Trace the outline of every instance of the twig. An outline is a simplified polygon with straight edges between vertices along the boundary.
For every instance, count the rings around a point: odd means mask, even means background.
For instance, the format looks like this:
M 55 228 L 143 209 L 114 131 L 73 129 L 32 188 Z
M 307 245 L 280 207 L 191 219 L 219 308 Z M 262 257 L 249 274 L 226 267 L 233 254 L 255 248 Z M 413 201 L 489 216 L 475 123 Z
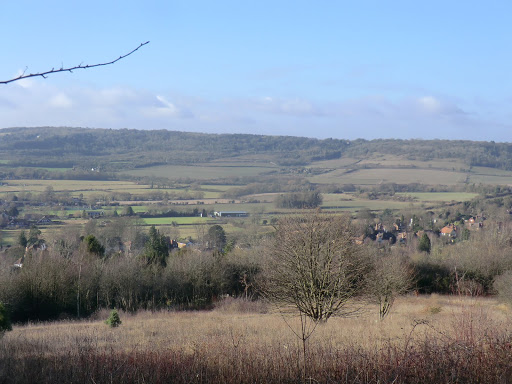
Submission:
M 72 73 L 75 69 L 88 69 L 101 66 L 105 66 L 113 64 L 123 59 L 132 54 L 138 50 L 145 45 L 146 45 L 150 42 L 148 41 L 140 44 L 139 46 L 128 53 L 119 57 L 116 59 L 109 62 L 95 64 L 89 65 L 82 65 L 82 62 L 78 65 L 73 67 L 65 68 L 62 66 L 58 69 L 53 68 L 50 70 L 43 72 L 25 74 L 26 70 L 19 76 L 5 81 L 0 81 L 0 84 L 6 84 L 28 78 L 35 77 L 42 77 L 46 79 L 48 75 L 61 72 L 68 72 Z

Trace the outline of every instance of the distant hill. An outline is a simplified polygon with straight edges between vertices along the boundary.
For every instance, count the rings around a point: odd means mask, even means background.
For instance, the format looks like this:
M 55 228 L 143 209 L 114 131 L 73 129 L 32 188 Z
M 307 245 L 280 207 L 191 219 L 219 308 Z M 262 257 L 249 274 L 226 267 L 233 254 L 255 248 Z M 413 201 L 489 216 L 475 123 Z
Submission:
M 8 128 L 0 130 L 0 158 L 2 167 L 86 168 L 98 168 L 110 172 L 167 164 L 186 165 L 210 162 L 216 160 L 251 155 L 257 155 L 282 166 L 305 166 L 315 162 L 343 158 L 368 158 L 376 154 L 397 155 L 410 160 L 427 161 L 438 159 L 456 159 L 468 167 L 481 166 L 512 171 L 512 144 L 505 143 L 439 140 L 395 140 L 391 139 L 363 140 L 317 139 L 287 136 L 271 136 L 240 134 L 210 134 L 181 132 L 162 130 L 100 129 L 57 127 L 39 127 L 35 128 Z

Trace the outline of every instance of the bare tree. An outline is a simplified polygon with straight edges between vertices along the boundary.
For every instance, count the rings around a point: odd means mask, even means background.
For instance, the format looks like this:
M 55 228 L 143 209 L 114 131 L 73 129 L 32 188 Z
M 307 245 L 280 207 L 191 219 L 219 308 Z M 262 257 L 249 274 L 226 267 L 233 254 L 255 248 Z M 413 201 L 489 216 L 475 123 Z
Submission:
M 379 305 L 379 316 L 382 321 L 390 311 L 393 304 L 396 298 L 410 290 L 413 283 L 413 273 L 411 269 L 404 258 L 399 255 L 386 255 L 376 254 L 374 259 L 372 271 L 367 276 L 367 280 L 366 287 L 370 301 Z
M 119 56 L 118 58 L 111 61 L 100 63 L 88 65 L 79 64 L 79 65 L 68 67 L 61 66 L 60 68 L 53 68 L 49 70 L 42 72 L 31 73 L 27 74 L 26 70 L 20 75 L 11 79 L 3 81 L 0 81 L 0 84 L 7 84 L 24 79 L 35 77 L 41 77 L 46 79 L 48 75 L 61 72 L 68 72 L 72 73 L 74 70 L 83 69 L 88 69 L 96 67 L 105 66 L 113 64 L 129 56 L 138 50 L 145 45 L 149 44 L 149 41 L 142 43 L 136 48 L 126 54 Z
M 295 218 L 281 219 L 278 223 L 274 240 L 268 247 L 267 260 L 264 267 L 263 280 L 263 294 L 278 307 L 283 315 L 282 309 L 289 307 L 298 311 L 301 327 L 297 330 L 283 317 L 288 326 L 301 342 L 302 366 L 301 376 L 308 381 L 309 363 L 308 343 L 318 324 L 327 320 L 334 315 L 351 315 L 359 308 L 349 307 L 349 301 L 362 292 L 365 281 L 364 275 L 370 268 L 364 253 L 364 249 L 354 243 L 353 227 L 349 216 L 327 216 L 315 213 Z
M 332 315 L 348 315 L 354 312 L 355 308 L 347 306 L 350 300 L 361 293 L 365 282 L 364 275 L 369 269 L 368 259 L 364 254 L 364 248 L 355 244 L 351 221 L 348 216 L 326 216 L 317 213 L 295 218 L 284 218 L 278 224 L 274 242 L 268 249 L 268 261 L 266 267 L 264 293 L 268 299 L 280 305 L 290 306 L 316 322 L 327 321 Z

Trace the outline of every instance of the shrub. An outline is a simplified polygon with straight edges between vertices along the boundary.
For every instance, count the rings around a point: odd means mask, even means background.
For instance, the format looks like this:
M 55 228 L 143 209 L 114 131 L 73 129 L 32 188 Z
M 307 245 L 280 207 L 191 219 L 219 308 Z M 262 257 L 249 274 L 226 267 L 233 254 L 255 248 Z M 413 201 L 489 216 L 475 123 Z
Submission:
M 115 309 L 113 310 L 112 310 L 108 318 L 105 322 L 107 324 L 111 327 L 118 327 L 122 322 L 116 309 Z
M 12 330 L 10 319 L 6 309 L 2 302 L 0 302 L 0 337 L 4 332 Z

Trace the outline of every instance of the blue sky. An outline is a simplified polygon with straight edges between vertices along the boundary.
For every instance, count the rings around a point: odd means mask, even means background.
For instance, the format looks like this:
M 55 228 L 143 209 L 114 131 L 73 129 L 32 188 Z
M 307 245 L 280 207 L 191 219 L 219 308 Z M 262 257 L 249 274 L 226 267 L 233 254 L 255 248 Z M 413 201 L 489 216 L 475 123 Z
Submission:
M 163 129 L 223 133 L 246 133 L 343 138 L 426 138 L 512 141 L 512 53 L 510 49 L 512 1 L 321 1 L 95 1 L 78 2 L 17 0 L 2 3 L 0 80 L 7 80 L 23 72 L 39 72 L 56 67 L 109 61 L 149 40 L 149 44 L 131 56 L 111 66 L 0 85 L 0 127 L 27 126 L 72 126 L 110 128 Z

